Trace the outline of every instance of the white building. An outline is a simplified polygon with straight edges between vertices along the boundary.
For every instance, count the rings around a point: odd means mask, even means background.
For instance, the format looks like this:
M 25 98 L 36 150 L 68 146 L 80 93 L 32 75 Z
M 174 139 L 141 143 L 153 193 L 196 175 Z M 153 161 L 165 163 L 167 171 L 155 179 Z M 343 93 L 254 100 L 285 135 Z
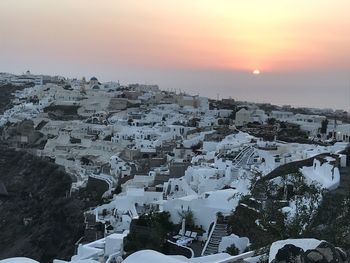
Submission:
M 293 112 L 285 111 L 271 111 L 270 117 L 280 121 L 287 121 L 287 122 L 291 120 L 292 118 L 293 120 L 294 114 Z
M 237 207 L 239 199 L 235 196 L 239 191 L 232 189 L 225 189 L 227 190 L 222 190 L 207 192 L 200 195 L 189 195 L 179 198 L 166 200 L 157 202 L 160 206 L 160 210 L 167 211 L 170 213 L 172 222 L 179 223 L 181 220 L 179 213 L 186 211 L 192 211 L 194 218 L 195 224 L 201 226 L 206 231 L 205 238 L 208 233 L 211 223 L 216 222 L 216 216 L 217 212 L 221 212 L 224 214 L 229 214 Z
M 243 126 L 247 124 L 252 121 L 251 115 L 253 111 L 247 110 L 244 108 L 243 108 L 236 112 L 235 125 L 238 126 Z

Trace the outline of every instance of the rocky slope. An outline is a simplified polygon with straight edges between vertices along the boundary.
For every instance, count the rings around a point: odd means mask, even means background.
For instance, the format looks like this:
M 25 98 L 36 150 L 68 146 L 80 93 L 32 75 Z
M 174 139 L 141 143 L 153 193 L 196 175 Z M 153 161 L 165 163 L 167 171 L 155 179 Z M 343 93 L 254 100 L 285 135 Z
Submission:
M 304 263 L 302 262 L 314 263 L 318 262 L 323 263 L 345 263 L 349 262 L 349 258 L 346 252 L 340 248 L 336 247 L 328 242 L 323 241 L 314 248 L 304 249 L 302 247 L 293 245 L 294 244 L 288 244 L 278 250 L 278 251 L 273 261 L 270 256 L 269 262 L 273 263 Z M 304 240 L 306 243 L 309 240 Z M 301 243 L 302 239 L 298 241 Z M 271 250 L 270 255 L 271 257 Z
M 2 84 L 4 85 L 0 85 L 0 114 L 11 106 L 11 101 L 13 97 L 11 94 L 15 92 L 17 90 L 21 90 L 27 87 L 30 87 L 31 85 L 16 86 L 11 84 Z
M 85 207 L 84 202 L 76 198 L 68 197 L 71 181 L 70 177 L 58 166 L 23 152 L 19 152 L 6 148 L 0 146 L 0 178 L 7 190 L 8 196 L 0 196 L 0 259 L 17 256 L 24 256 L 32 258 L 43 263 L 50 262 L 55 258 L 68 259 L 73 255 L 75 242 L 83 235 L 84 220 L 83 215 L 83 211 Z
M 16 151 L 7 147 L 0 141 L 0 260 L 5 258 L 22 256 L 31 258 L 43 263 L 50 262 L 54 259 L 69 259 L 74 253 L 76 241 L 84 235 L 84 220 L 83 211 L 92 206 L 96 206 L 100 199 L 96 189 L 87 188 L 71 197 L 69 195 L 72 178 L 59 166 L 31 155 L 25 152 Z M 0 86 L 0 115 L 11 106 L 12 93 L 28 86 L 15 86 L 8 84 Z

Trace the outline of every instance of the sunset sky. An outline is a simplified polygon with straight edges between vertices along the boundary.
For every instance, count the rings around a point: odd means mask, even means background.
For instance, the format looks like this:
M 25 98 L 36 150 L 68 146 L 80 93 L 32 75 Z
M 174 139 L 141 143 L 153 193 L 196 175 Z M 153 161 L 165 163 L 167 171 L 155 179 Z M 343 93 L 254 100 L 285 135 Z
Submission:
M 285 104 L 350 109 L 349 83 L 350 79 L 350 0 L 59 0 L 0 0 L 0 71 L 19 73 L 29 69 L 34 73 L 57 74 L 73 77 L 89 77 L 93 75 L 104 81 L 117 80 L 125 82 L 157 83 L 163 89 L 176 89 L 213 97 L 217 96 Z M 261 75 L 252 75 L 254 69 L 260 69 Z

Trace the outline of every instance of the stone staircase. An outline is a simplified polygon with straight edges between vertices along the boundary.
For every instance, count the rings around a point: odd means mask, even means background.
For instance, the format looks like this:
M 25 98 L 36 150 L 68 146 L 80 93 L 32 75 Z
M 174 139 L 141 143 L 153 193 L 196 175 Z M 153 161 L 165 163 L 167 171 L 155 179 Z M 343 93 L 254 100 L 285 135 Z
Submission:
M 234 158 L 233 163 L 234 167 L 240 167 L 245 165 L 253 155 L 255 150 L 254 147 L 250 146 L 247 146 Z
M 223 223 L 217 223 L 209 240 L 207 241 L 208 243 L 206 247 L 203 249 L 205 249 L 202 254 L 205 256 L 206 255 L 210 255 L 218 253 L 219 244 L 221 241 L 222 237 L 227 236 L 227 224 Z

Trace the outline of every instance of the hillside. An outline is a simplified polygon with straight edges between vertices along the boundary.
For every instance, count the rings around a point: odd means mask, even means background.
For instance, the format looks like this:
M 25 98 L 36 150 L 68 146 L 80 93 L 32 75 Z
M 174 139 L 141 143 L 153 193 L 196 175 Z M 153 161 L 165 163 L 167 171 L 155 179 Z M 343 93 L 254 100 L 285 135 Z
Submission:
M 75 242 L 83 235 L 83 216 L 84 202 L 80 200 L 72 198 L 67 198 L 71 183 L 70 177 L 58 166 L 25 153 L 16 151 L 6 148 L 0 146 L 0 180 L 5 186 L 9 195 L 0 197 L 0 231 L 1 235 L 0 244 L 0 259 L 17 256 L 24 256 L 32 258 L 43 263 L 47 262 L 51 262 L 53 258 L 68 259 L 73 255 Z

